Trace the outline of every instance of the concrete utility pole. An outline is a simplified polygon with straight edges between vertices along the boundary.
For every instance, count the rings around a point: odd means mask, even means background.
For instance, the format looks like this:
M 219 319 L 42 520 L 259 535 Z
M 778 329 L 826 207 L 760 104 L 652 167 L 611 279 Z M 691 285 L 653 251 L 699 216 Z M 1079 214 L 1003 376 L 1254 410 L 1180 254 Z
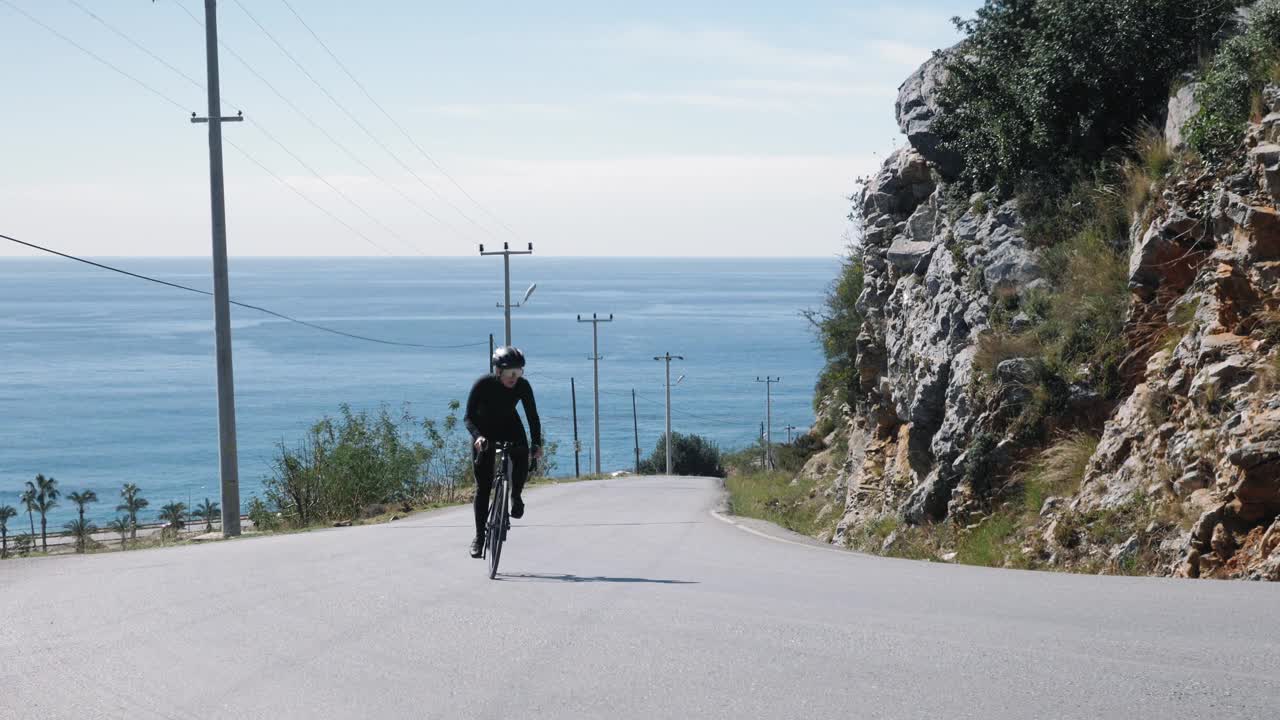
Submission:
M 633 387 L 632 393 L 633 407 L 633 428 L 635 444 L 635 474 L 640 475 L 640 448 L 638 442 L 638 416 L 636 406 L 636 393 Z
M 598 351 L 598 323 L 613 321 L 613 314 L 609 315 L 607 319 L 598 317 L 594 312 L 590 319 L 583 319 L 581 315 L 576 316 L 579 323 L 588 322 L 593 325 L 593 352 L 591 357 L 593 361 L 594 383 L 594 434 L 595 438 L 594 455 L 595 474 L 601 474 L 600 408 L 599 399 L 599 380 L 598 363 L 601 358 Z
M 208 123 L 209 131 L 210 178 L 215 319 L 215 346 L 219 427 L 219 456 L 222 508 L 222 533 L 225 538 L 241 535 L 237 443 L 236 434 L 226 230 L 224 180 L 221 123 L 243 121 L 241 116 L 221 117 L 217 31 L 216 0 L 205 0 L 208 117 L 200 118 L 192 114 L 191 123 Z
M 673 356 L 668 352 L 662 356 L 656 356 L 654 360 L 665 361 L 666 393 L 665 432 L 666 460 L 666 474 L 671 475 L 673 471 L 673 457 L 671 425 L 671 397 L 670 364 L 673 359 L 684 360 L 684 356 Z
M 579 441 L 576 401 L 576 390 L 574 378 L 571 378 L 571 395 L 573 422 L 574 442 L 575 474 L 575 478 L 580 477 L 580 457 L 581 445 Z
M 786 428 L 788 434 L 788 438 L 787 443 L 788 445 L 792 444 L 792 431 L 797 430 L 797 427 L 789 424 Z
M 781 382 L 781 378 L 774 378 L 766 376 L 765 380 L 757 377 L 756 382 L 766 384 L 766 430 L 765 437 L 767 469 L 772 469 L 774 465 L 771 443 L 771 388 L 772 384 Z
M 500 255 L 504 258 L 504 302 L 497 305 L 504 308 L 505 326 L 505 345 L 512 346 L 511 319 L 511 307 L 520 307 L 520 304 L 513 305 L 511 301 L 510 284 L 510 256 L 515 255 L 531 255 L 533 251 L 533 244 L 528 242 L 528 249 L 524 251 L 514 251 L 509 249 L 509 243 L 503 242 L 503 251 L 492 251 L 486 252 L 483 244 L 479 245 L 480 256 Z M 525 297 L 526 302 L 535 287 L 531 286 Z
M 765 422 L 761 420 L 760 427 L 759 439 L 762 451 L 761 469 L 763 470 L 767 469 L 767 451 L 765 448 Z

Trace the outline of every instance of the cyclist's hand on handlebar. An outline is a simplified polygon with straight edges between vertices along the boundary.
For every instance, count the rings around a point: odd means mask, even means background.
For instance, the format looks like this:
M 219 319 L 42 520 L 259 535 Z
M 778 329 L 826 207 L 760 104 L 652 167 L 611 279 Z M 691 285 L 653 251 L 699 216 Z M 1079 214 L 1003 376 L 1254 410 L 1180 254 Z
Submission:
M 474 446 L 477 452 L 482 452 L 487 448 L 488 442 L 485 437 L 481 436 L 476 439 L 474 443 Z

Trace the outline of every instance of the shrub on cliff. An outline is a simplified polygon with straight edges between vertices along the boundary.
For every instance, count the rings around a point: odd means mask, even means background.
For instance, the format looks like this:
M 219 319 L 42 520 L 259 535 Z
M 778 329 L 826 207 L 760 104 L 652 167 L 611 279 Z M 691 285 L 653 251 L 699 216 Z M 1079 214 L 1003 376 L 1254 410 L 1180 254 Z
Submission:
M 1195 62 L 1200 52 L 1238 3 L 1233 0 L 987 0 L 972 19 L 955 21 L 966 38 L 962 51 L 955 54 L 947 66 L 951 75 L 940 97 L 944 111 L 936 127 L 945 144 L 964 158 L 963 184 L 978 192 L 995 186 L 1004 195 L 1030 181 L 1063 188 L 1082 167 L 1093 167 L 1113 147 L 1122 144 L 1140 122 L 1160 114 L 1174 75 Z
M 840 275 L 828 288 L 822 310 L 805 312 L 821 343 L 826 363 L 820 374 L 815 391 L 815 407 L 825 398 L 834 396 L 840 401 L 853 405 L 857 378 L 856 359 L 857 355 L 856 342 L 863 320 L 855 305 L 863 290 L 864 276 L 858 248 L 854 247 L 843 261 Z
M 1223 44 L 1204 73 L 1196 94 L 1199 110 L 1188 124 L 1187 140 L 1190 147 L 1210 159 L 1215 159 L 1239 146 L 1258 95 L 1266 81 L 1277 82 L 1277 65 L 1280 61 L 1280 0 L 1264 0 L 1251 10 L 1249 28 L 1242 34 L 1232 38 Z

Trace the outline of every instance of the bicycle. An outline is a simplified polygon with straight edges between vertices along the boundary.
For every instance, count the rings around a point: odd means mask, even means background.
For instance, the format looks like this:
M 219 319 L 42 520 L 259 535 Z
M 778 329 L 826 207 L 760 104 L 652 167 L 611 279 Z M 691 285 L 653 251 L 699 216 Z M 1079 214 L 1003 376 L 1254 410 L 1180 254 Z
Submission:
M 493 580 L 496 576 L 503 542 L 510 527 L 509 509 L 511 484 L 510 480 L 513 470 L 510 452 L 515 446 L 509 442 L 495 443 L 494 473 L 483 554 L 488 558 L 488 577 Z

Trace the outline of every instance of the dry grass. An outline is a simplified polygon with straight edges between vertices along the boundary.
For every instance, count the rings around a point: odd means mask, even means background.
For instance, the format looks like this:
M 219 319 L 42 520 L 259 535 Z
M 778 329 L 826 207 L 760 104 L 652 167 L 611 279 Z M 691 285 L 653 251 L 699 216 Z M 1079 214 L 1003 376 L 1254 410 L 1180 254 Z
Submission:
M 1036 358 L 1041 356 L 1042 348 L 1039 342 L 1034 336 L 1027 334 L 1018 334 L 997 330 L 987 332 L 980 336 L 977 351 L 974 358 L 975 366 L 992 376 L 1000 363 L 1013 358 Z
M 1040 453 L 1028 472 L 1023 475 L 1023 502 L 1025 512 L 1038 515 L 1046 498 L 1053 496 L 1063 497 L 1073 495 L 1077 492 L 1086 475 L 1088 464 L 1095 453 L 1100 440 L 1098 436 L 1083 432 L 1074 432 L 1061 436 Z
M 1121 170 L 1125 186 L 1125 205 L 1131 216 L 1138 216 L 1146 210 L 1151 199 L 1156 195 L 1160 185 L 1176 166 L 1177 156 L 1167 141 L 1162 130 L 1148 124 L 1140 128 L 1134 135 L 1132 147 L 1135 158 L 1122 163 Z

